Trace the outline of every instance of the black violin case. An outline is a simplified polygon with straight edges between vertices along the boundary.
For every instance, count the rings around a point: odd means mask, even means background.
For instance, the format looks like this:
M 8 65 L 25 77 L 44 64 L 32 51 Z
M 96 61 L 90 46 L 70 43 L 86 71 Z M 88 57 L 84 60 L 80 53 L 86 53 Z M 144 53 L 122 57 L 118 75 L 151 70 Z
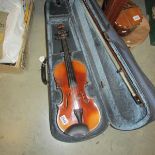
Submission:
M 96 136 L 104 132 L 110 124 L 115 129 L 126 131 L 137 129 L 155 120 L 155 88 L 138 66 L 133 56 L 121 38 L 117 34 L 105 17 L 95 0 L 46 0 L 45 7 L 46 42 L 47 44 L 47 56 L 42 65 L 42 80 L 44 84 L 48 84 L 49 100 L 49 113 L 50 127 L 52 135 L 58 140 L 66 142 L 77 142 L 87 140 Z M 62 97 L 61 91 L 57 89 L 53 74 L 53 68 L 58 62 L 63 61 L 63 54 L 61 51 L 60 41 L 55 39 L 56 29 L 56 25 L 61 24 L 63 23 L 69 32 L 68 44 L 72 53 L 72 58 L 80 60 L 87 66 L 88 73 L 88 84 L 85 89 L 88 95 L 94 99 L 100 110 L 101 116 L 101 120 L 99 125 L 96 129 L 85 136 L 79 137 L 70 136 L 62 132 L 59 128 L 56 121 L 58 109 L 58 104 L 60 104 Z M 136 92 L 140 98 L 142 103 L 139 103 L 131 94 L 131 92 L 121 74 L 121 70 L 119 70 L 112 57 L 111 52 L 113 53 L 122 66 L 128 76 L 129 83 Z M 46 75 L 48 76 L 46 80 Z

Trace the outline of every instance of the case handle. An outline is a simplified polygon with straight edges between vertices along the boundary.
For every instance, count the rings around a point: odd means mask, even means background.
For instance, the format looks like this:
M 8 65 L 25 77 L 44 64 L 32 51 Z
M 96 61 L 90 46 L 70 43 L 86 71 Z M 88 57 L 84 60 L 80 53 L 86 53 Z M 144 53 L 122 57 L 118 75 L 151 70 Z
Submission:
M 46 76 L 46 70 L 47 62 L 47 58 L 45 58 L 41 66 L 41 77 L 42 81 L 46 86 L 48 82 Z

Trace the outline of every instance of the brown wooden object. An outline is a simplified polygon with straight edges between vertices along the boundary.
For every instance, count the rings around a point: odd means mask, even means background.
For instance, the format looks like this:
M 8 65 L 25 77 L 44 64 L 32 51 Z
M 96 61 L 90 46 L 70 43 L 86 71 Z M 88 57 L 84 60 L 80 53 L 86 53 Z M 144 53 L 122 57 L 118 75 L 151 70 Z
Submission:
M 137 27 L 134 31 L 127 35 L 128 36 L 123 37 L 123 39 L 126 43 L 128 47 L 132 48 L 144 42 L 144 40 L 148 37 L 150 29 L 149 23 L 145 16 L 143 16 L 143 19 L 139 26 L 137 26 Z
M 116 20 L 120 13 L 122 9 L 122 8 L 124 5 L 125 4 L 129 1 L 127 0 L 109 0 L 105 10 L 103 10 L 107 18 L 110 22 L 113 26 L 114 25 Z
M 123 6 L 122 10 L 119 15 L 115 22 L 115 25 L 114 26 L 116 30 L 121 36 L 125 36 L 126 35 L 133 31 L 142 21 L 143 16 L 142 13 L 142 12 L 138 6 L 131 1 L 129 1 Z

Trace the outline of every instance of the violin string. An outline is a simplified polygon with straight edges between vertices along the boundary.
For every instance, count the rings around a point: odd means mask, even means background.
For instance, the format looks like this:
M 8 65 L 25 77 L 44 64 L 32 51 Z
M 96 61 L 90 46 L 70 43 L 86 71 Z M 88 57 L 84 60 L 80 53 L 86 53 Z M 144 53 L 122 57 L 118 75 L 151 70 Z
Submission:
M 67 61 L 66 62 L 68 70 L 67 74 L 69 74 L 70 80 L 69 78 L 70 81 L 70 85 L 72 82 L 72 76 L 71 72 L 72 72 L 70 65 L 69 56 L 68 50 L 65 45 L 66 51 L 65 49 L 66 53 L 66 57 Z M 65 41 L 65 40 L 64 39 L 64 41 Z
M 65 43 L 66 47 L 65 45 L 66 50 L 64 50 L 68 53 L 66 53 L 67 59 L 67 63 L 66 61 L 68 68 L 69 66 L 69 73 L 67 73 L 71 75 L 69 76 L 73 79 L 71 80 L 74 80 L 75 83 L 75 77 L 72 63 L 71 58 L 69 52 L 68 43 L 67 45 L 67 41 L 65 38 L 64 42 L 65 40 Z M 72 95 L 73 105 L 74 109 L 79 109 L 80 108 L 78 103 L 77 100 L 75 93 L 76 95 L 76 91 L 74 87 L 72 87 Z
M 72 82 L 72 78 L 73 80 L 72 76 L 71 72 L 72 72 L 69 61 L 69 57 L 68 48 L 66 50 L 66 46 L 64 45 L 64 41 L 66 40 L 62 40 L 62 44 L 65 58 L 65 62 L 68 76 L 69 84 L 73 83 Z M 66 42 L 65 41 L 65 43 L 66 43 Z
M 67 63 L 68 70 L 69 70 L 68 74 L 70 75 L 70 84 L 74 81 L 75 83 L 75 76 L 73 70 L 72 62 L 69 54 L 69 50 L 68 46 L 67 41 L 68 40 L 64 39 L 65 46 L 63 46 L 67 49 L 65 49 L 67 61 L 66 63 Z
M 71 60 L 71 56 L 70 56 L 68 44 L 66 39 L 65 39 L 67 50 L 68 48 L 67 52 L 68 50 L 68 54 L 69 64 L 71 72 L 70 71 L 72 79 L 75 83 L 76 82 L 75 73 L 74 75 L 73 65 Z
M 69 73 L 69 70 L 67 62 L 66 52 L 64 48 L 63 41 L 61 38 L 61 42 L 63 53 L 64 51 L 64 55 L 65 61 L 66 69 Z M 68 80 L 69 84 L 70 84 L 70 77 L 71 79 L 70 74 L 68 74 L 68 78 L 69 82 Z
M 77 92 L 76 93 L 76 88 L 74 87 L 72 87 L 72 82 L 75 82 L 76 84 L 76 79 L 74 71 L 73 64 L 72 62 L 70 53 L 67 40 L 66 38 L 62 38 L 60 39 L 61 41 L 62 49 L 64 53 L 64 57 L 66 69 L 67 70 L 68 82 L 69 86 L 71 86 L 72 92 L 72 98 L 73 106 L 74 108 L 72 109 L 80 109 L 80 107 L 77 100 L 76 94 Z

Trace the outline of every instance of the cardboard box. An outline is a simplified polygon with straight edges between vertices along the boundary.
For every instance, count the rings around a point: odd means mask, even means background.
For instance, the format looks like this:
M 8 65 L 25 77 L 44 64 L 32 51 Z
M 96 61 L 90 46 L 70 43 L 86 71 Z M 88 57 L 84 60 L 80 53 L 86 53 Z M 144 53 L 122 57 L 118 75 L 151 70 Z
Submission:
M 8 13 L 0 11 L 0 58 L 2 58 L 3 54 L 3 43 L 5 34 L 6 22 L 8 14 Z
M 21 49 L 19 53 L 18 59 L 16 63 L 17 64 L 0 64 L 0 72 L 11 73 L 16 73 L 22 71 L 24 68 L 25 50 L 27 42 L 28 36 L 29 31 L 30 21 L 32 14 L 34 6 L 33 0 L 31 4 L 30 2 L 28 17 L 27 18 L 27 22 L 25 26 L 25 31 L 23 35 L 23 41 Z

